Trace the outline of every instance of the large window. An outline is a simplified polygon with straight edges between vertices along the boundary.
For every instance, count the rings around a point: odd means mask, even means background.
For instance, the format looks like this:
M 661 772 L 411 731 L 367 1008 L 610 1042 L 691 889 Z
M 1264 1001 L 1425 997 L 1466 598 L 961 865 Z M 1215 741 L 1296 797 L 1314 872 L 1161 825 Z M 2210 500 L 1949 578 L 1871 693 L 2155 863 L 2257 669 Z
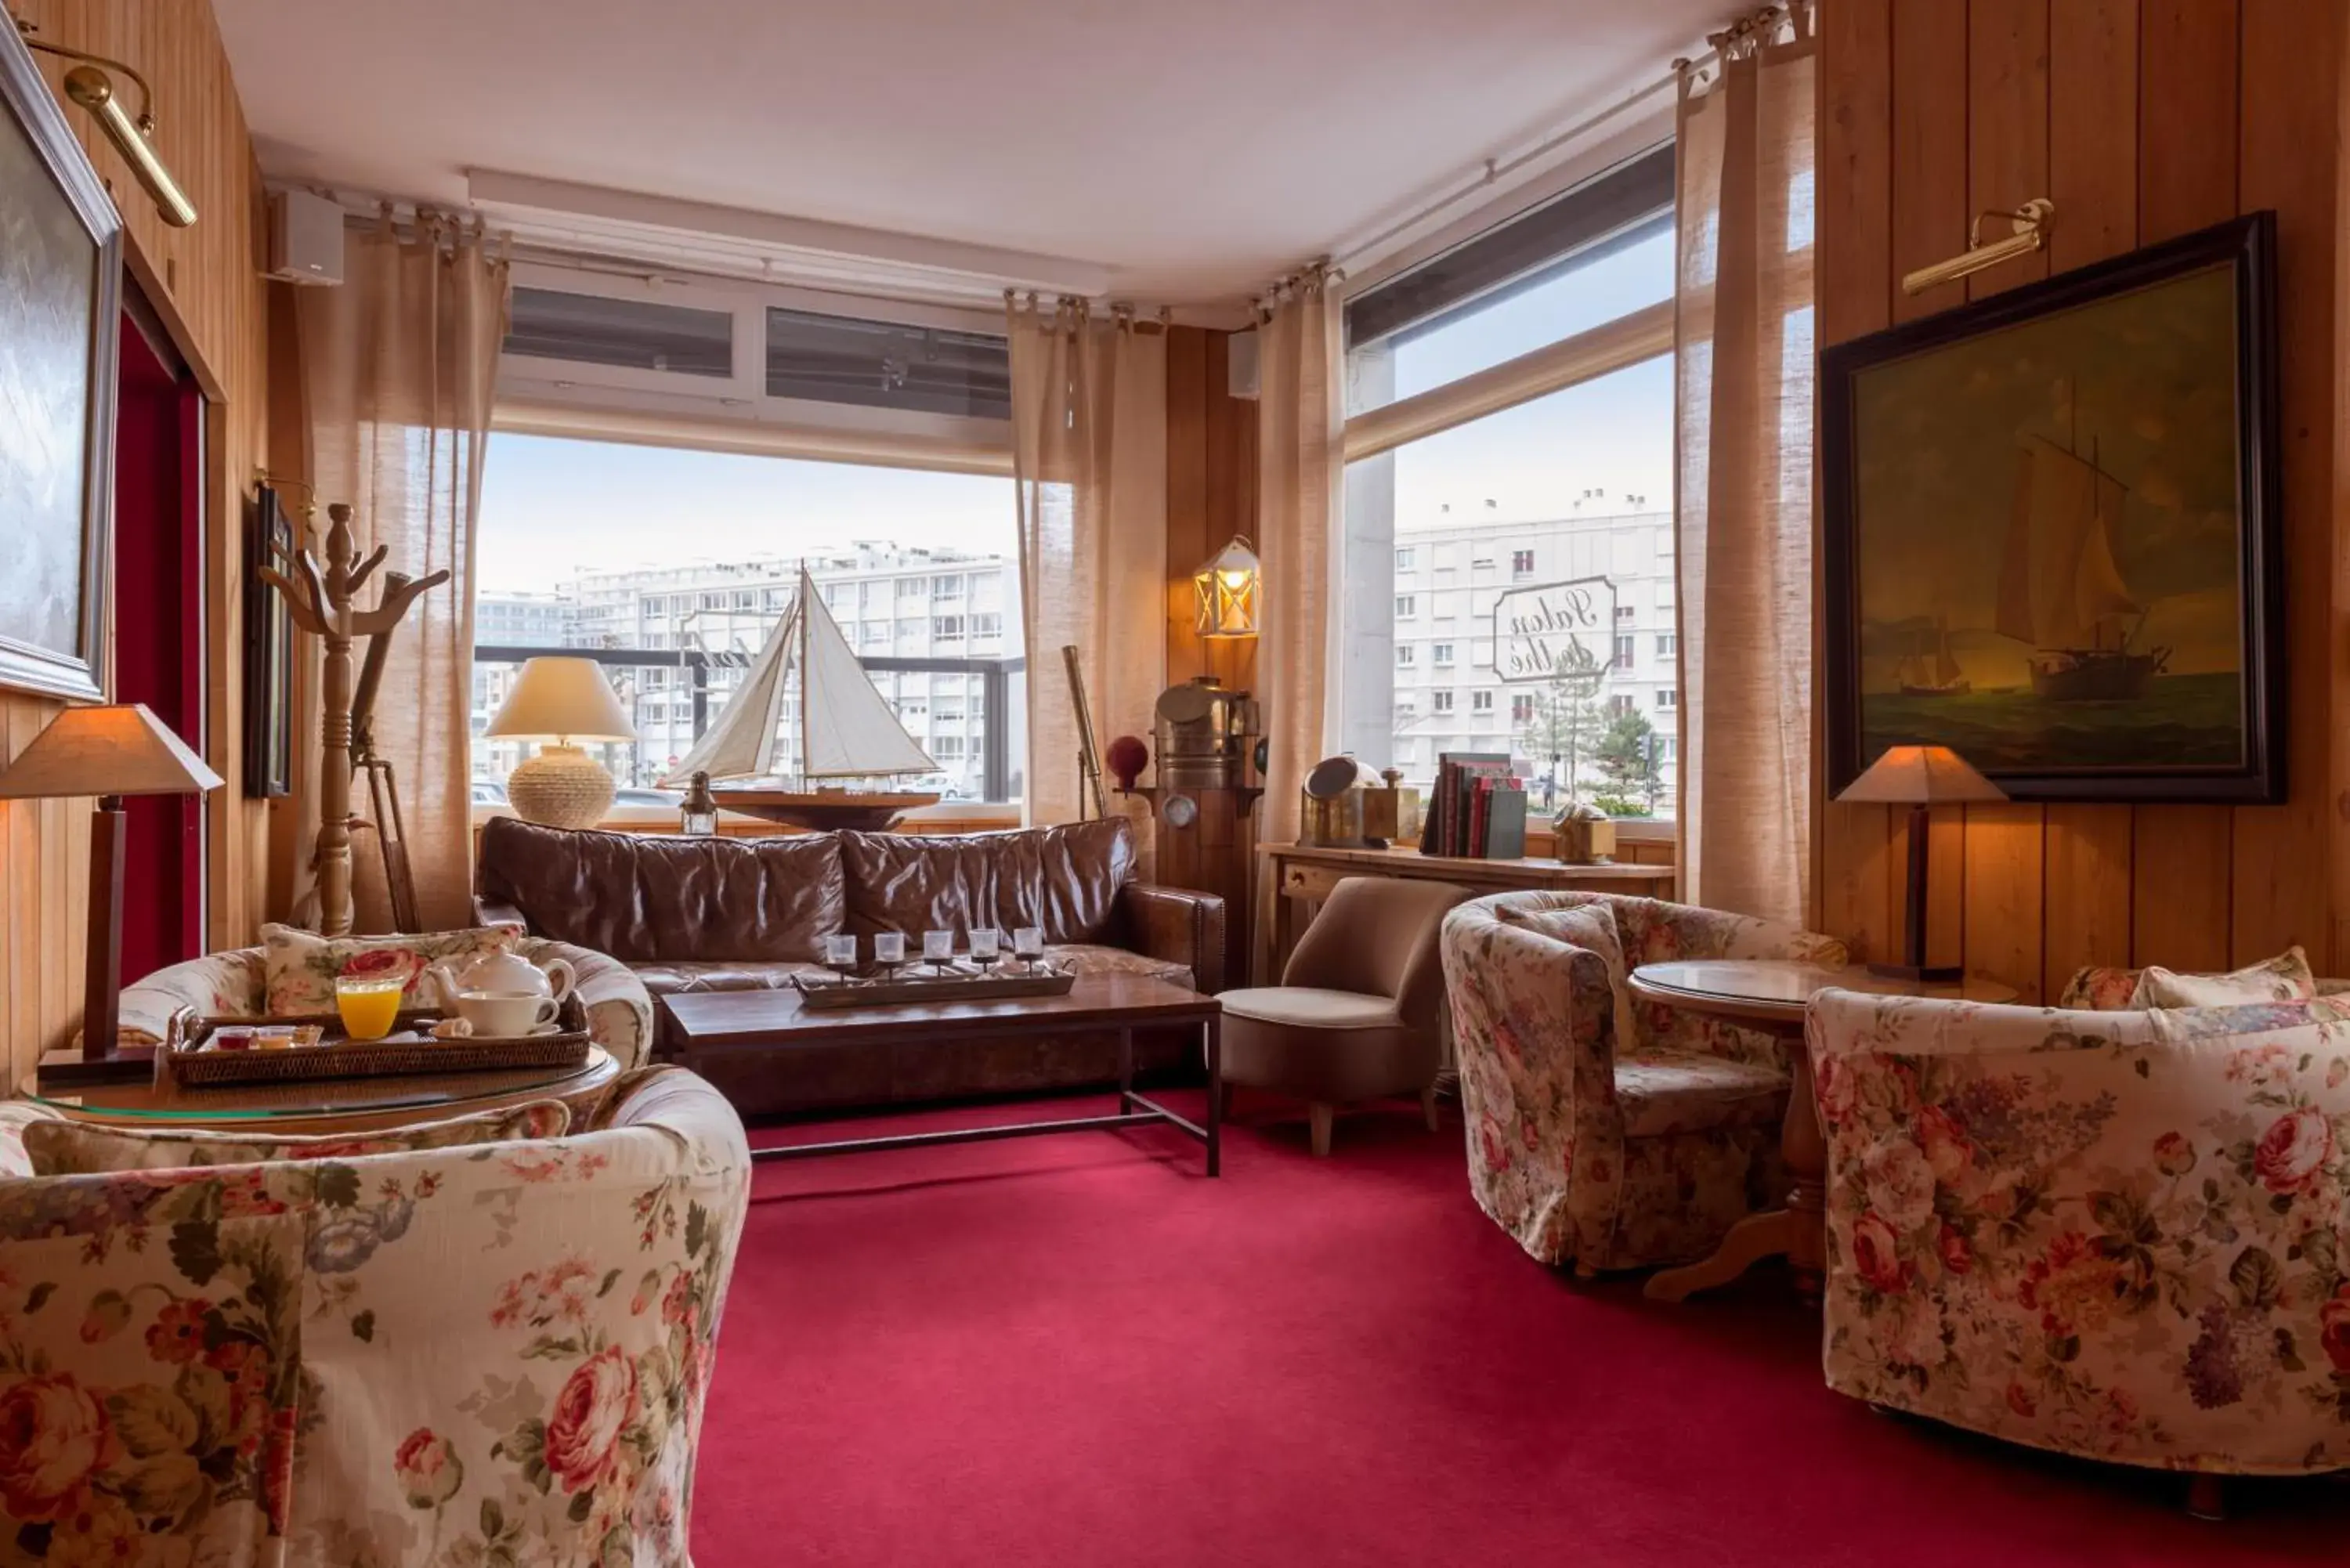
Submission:
M 1675 265 L 1668 148 L 1645 156 L 1348 302 L 1348 449 L 1341 708 L 1344 744 L 1369 763 L 1400 766 L 1409 783 L 1431 784 L 1440 753 L 1508 751 L 1543 810 L 1571 794 L 1619 815 L 1671 815 L 1678 713 L 1669 308 Z M 1475 682 L 1471 702 L 1455 703 L 1459 682 Z
M 1014 495 L 1009 479 L 498 432 L 484 468 L 477 580 L 473 769 L 479 798 L 489 799 L 527 748 L 482 735 L 529 649 L 568 649 L 599 657 L 636 729 L 637 740 L 601 748 L 629 802 L 660 805 L 659 784 L 720 712 L 785 613 L 804 563 L 882 697 L 939 765 L 936 774 L 902 782 L 959 802 L 1017 799 L 1024 745 Z M 785 774 L 796 763 L 796 699 L 779 725 Z M 961 613 L 972 598 L 1003 607 L 980 617 Z M 951 613 L 928 613 L 934 600 L 951 601 Z

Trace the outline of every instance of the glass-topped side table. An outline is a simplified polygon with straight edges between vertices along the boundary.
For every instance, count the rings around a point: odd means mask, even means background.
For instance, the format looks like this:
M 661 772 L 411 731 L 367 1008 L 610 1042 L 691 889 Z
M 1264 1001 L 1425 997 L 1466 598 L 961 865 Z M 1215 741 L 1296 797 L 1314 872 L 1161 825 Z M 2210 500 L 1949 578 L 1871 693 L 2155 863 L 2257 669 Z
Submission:
M 1678 1303 L 1694 1292 L 1727 1283 L 1764 1258 L 1784 1255 L 1805 1298 L 1815 1299 L 1825 1261 L 1825 1147 L 1804 1036 L 1805 1007 L 1811 996 L 1825 989 L 1993 1003 L 2012 1002 L 2016 989 L 1979 976 L 1950 983 L 1919 982 L 1876 975 L 1864 966 L 1828 968 L 1787 961 L 1674 961 L 1641 965 L 1627 976 L 1629 991 L 1643 1001 L 1712 1016 L 1777 1036 L 1787 1043 L 1793 1084 L 1782 1127 L 1782 1151 L 1792 1184 L 1784 1208 L 1751 1215 L 1734 1225 L 1714 1254 L 1700 1262 L 1658 1272 L 1643 1292 L 1650 1299 Z
M 592 1047 L 585 1062 L 576 1066 L 410 1075 L 183 1089 L 142 1083 L 80 1085 L 42 1093 L 36 1075 L 26 1075 L 18 1085 L 18 1097 L 50 1107 L 74 1119 L 122 1126 L 230 1128 L 266 1124 L 270 1130 L 292 1133 L 375 1130 L 555 1097 L 567 1103 L 577 1127 L 619 1075 L 616 1062 L 602 1047 Z

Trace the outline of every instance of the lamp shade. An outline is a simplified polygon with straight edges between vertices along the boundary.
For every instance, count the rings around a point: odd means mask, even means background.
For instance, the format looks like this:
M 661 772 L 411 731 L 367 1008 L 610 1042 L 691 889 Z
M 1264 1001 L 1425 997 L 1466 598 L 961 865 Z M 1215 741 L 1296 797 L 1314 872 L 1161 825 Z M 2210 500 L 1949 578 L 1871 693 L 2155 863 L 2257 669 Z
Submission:
M 1835 798 L 1847 803 L 1923 805 L 2005 801 L 2004 793 L 1950 749 L 1937 745 L 1901 745 L 1889 748 Z
M 636 735 L 627 715 L 597 661 L 584 657 L 535 657 L 525 662 L 514 686 L 484 732 L 490 738 L 617 741 L 634 740 Z
M 0 799 L 203 794 L 221 785 L 223 780 L 142 703 L 67 708 L 0 774 Z
M 1260 560 L 1246 537 L 1237 535 L 1194 575 L 1198 635 L 1209 638 L 1254 637 L 1260 631 Z

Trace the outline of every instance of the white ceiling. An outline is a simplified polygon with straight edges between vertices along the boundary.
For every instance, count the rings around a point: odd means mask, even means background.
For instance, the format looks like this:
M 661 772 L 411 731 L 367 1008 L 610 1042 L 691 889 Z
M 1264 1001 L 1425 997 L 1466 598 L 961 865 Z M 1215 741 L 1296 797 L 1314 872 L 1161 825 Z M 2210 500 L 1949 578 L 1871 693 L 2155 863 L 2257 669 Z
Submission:
M 1094 266 L 1122 297 L 1183 304 L 1232 299 L 1461 185 L 1486 157 L 1508 157 L 1645 85 L 1739 5 L 1724 0 L 401 0 L 401 4 L 214 0 L 245 109 L 268 177 L 463 206 L 471 171 L 483 170 L 1032 253 Z

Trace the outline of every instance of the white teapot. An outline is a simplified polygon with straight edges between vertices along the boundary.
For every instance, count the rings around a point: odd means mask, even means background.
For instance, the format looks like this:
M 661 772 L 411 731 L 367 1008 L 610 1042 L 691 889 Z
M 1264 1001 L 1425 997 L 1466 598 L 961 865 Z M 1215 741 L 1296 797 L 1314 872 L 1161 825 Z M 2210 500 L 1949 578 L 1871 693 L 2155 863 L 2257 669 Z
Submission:
M 461 997 L 484 995 L 543 998 L 557 1003 L 571 993 L 577 980 L 569 962 L 558 958 L 549 960 L 545 968 L 514 952 L 487 953 L 473 960 L 443 959 L 427 967 L 424 974 L 436 987 L 442 1008 L 457 1010 Z

